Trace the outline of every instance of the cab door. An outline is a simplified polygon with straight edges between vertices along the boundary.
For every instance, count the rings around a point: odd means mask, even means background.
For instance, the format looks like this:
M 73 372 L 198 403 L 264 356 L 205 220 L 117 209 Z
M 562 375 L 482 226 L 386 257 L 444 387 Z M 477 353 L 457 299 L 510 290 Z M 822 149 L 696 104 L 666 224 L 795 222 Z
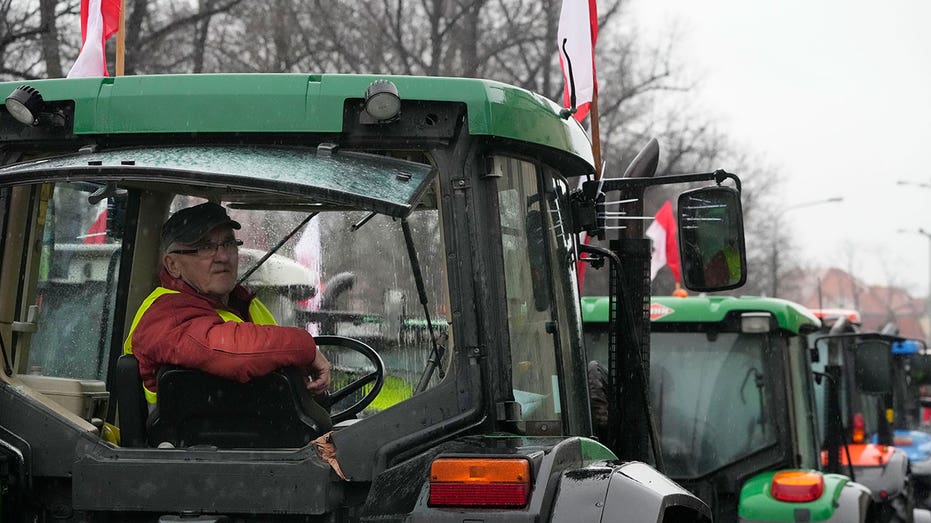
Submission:
M 88 421 L 106 419 L 109 395 L 105 385 L 109 360 L 122 241 L 113 229 L 114 220 L 108 220 L 108 203 L 116 200 L 102 196 L 105 187 L 97 184 L 60 182 L 19 186 L 9 190 L 10 198 L 6 216 L 10 223 L 3 238 L 11 247 L 5 250 L 1 293 L 3 297 L 3 318 L 10 318 L 11 359 L 16 379 L 32 391 L 42 393 L 40 399 Z
M 4 374 L 8 377 L 16 373 L 23 373 L 28 357 L 29 338 L 37 329 L 38 306 L 36 302 L 34 285 L 29 283 L 35 281 L 39 266 L 42 233 L 45 223 L 37 218 L 45 214 L 39 210 L 47 205 L 51 187 L 40 185 L 30 185 L 2 189 L 3 214 L 2 265 L 0 272 L 0 317 L 4 354 Z

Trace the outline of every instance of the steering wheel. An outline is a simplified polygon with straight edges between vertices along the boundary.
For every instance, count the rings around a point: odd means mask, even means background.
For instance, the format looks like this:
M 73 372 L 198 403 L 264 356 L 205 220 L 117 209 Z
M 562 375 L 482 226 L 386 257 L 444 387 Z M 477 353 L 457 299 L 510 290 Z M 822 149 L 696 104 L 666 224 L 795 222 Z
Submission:
M 358 352 L 371 362 L 375 370 L 330 393 L 325 399 L 318 400 L 328 408 L 358 391 L 368 384 L 373 383 L 371 390 L 357 402 L 344 410 L 330 416 L 334 424 L 352 418 L 372 403 L 384 385 L 385 379 L 385 369 L 383 361 L 378 353 L 368 345 L 358 340 L 342 336 L 328 335 L 314 336 L 315 341 L 318 346 L 338 346 Z

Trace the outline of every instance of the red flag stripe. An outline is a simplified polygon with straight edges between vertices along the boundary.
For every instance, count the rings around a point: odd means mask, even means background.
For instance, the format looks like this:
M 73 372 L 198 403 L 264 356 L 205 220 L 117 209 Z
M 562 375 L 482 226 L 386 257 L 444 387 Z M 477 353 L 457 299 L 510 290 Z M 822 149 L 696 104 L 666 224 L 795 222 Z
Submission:
M 654 222 L 646 231 L 646 235 L 654 240 L 654 264 L 651 271 L 654 277 L 662 265 L 667 265 L 672 272 L 676 282 L 681 282 L 680 258 L 677 237 L 677 227 L 670 200 L 667 200 L 655 215 Z
M 101 0 L 100 8 L 103 21 L 103 25 L 102 42 L 104 42 L 116 33 L 119 27 L 120 11 L 120 0 Z M 81 21 L 82 43 L 87 39 L 87 24 L 89 9 L 89 0 L 81 0 Z

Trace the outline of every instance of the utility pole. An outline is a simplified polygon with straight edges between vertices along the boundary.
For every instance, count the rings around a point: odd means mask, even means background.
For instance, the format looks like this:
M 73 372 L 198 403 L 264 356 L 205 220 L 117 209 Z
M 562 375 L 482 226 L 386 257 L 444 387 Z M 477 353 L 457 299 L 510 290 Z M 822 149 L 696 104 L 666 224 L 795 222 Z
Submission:
M 772 245 L 771 256 L 772 282 L 771 289 L 771 297 L 778 297 L 780 284 L 779 247 L 778 237 L 779 231 L 779 226 L 782 218 L 787 212 L 798 209 L 830 203 L 843 202 L 843 197 L 832 197 L 825 199 L 800 203 L 786 207 L 777 212 L 772 222 L 771 247 Z
M 931 345 L 931 232 L 923 228 L 919 227 L 917 231 L 913 230 L 898 229 L 900 233 L 915 232 L 924 236 L 929 240 L 929 253 L 928 268 L 929 266 L 928 294 L 926 299 L 925 312 L 927 319 L 927 328 L 925 335 L 927 343 Z M 926 189 L 931 189 L 931 182 L 919 182 L 904 180 L 898 180 L 896 185 L 907 186 L 911 186 Z

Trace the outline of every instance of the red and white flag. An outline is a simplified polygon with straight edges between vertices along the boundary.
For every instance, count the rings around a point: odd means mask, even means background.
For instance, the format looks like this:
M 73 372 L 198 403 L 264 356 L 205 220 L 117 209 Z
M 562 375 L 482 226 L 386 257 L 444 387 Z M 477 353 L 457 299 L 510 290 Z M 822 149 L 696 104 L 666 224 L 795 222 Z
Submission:
M 82 46 L 79 54 L 67 77 L 71 78 L 84 77 L 103 77 L 108 76 L 105 51 L 105 41 L 118 31 L 120 15 L 120 0 L 81 0 L 81 14 Z
M 681 281 L 680 261 L 677 237 L 677 228 L 670 201 L 668 199 L 656 214 L 653 222 L 646 231 L 646 236 L 653 240 L 653 247 L 651 263 L 651 281 L 663 266 L 668 265 L 677 283 Z
M 564 107 L 571 108 L 570 80 L 574 85 L 577 111 L 574 116 L 580 123 L 589 112 L 590 104 L 597 89 L 594 59 L 594 50 L 598 27 L 596 0 L 563 0 L 558 27 L 558 47 L 561 67 L 566 81 L 564 92 Z
M 310 284 L 314 285 L 316 293 L 313 297 L 299 304 L 303 307 L 313 311 L 319 310 L 324 290 L 322 266 L 323 255 L 322 250 L 322 240 L 319 217 L 313 217 L 305 227 L 295 247 L 295 258 L 297 262 L 310 270 Z M 319 323 L 307 324 L 308 331 L 313 335 L 318 335 Z
M 83 244 L 103 244 L 107 242 L 107 207 L 104 207 L 95 220 L 84 235 L 80 236 Z

